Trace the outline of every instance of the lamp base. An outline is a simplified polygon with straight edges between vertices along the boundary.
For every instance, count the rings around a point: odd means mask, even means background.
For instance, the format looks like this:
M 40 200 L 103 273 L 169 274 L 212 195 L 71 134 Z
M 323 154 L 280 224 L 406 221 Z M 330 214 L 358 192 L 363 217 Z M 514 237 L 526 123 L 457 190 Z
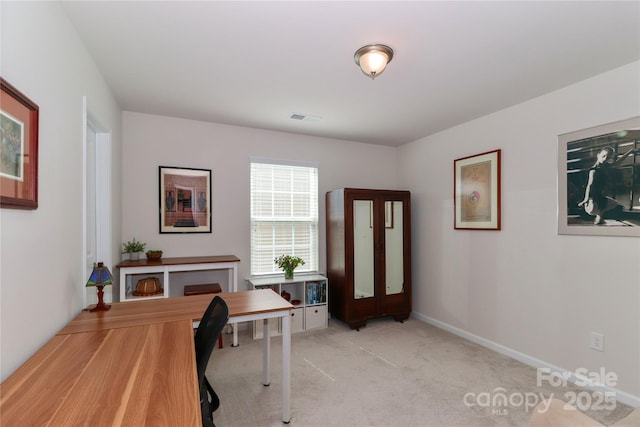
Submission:
M 102 311 L 106 311 L 110 309 L 112 305 L 104 304 L 103 299 L 103 287 L 105 286 L 97 285 L 97 289 L 98 301 L 97 306 L 92 309 L 88 310 L 91 312 Z
M 104 304 L 100 305 L 95 305 L 97 306 L 89 310 L 90 312 L 105 311 L 109 310 L 111 307 L 111 305 L 107 304 Z

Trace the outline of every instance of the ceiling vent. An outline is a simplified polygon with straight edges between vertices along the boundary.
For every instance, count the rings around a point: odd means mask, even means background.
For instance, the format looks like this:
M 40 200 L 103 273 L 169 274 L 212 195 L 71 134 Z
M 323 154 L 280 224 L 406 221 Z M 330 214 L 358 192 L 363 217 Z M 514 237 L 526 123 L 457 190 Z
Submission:
M 294 120 L 303 121 L 319 121 L 322 117 L 310 115 L 297 113 L 293 113 L 290 115 L 290 119 Z

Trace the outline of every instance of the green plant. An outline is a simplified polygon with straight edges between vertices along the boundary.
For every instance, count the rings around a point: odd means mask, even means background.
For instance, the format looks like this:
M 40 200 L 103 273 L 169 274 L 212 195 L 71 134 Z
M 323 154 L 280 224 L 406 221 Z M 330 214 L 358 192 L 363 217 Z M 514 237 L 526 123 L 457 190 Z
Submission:
M 293 278 L 293 270 L 299 265 L 303 265 L 305 264 L 304 260 L 299 257 L 295 256 L 287 255 L 282 255 L 274 259 L 275 264 L 280 268 L 284 270 L 285 274 L 285 278 Z
M 156 253 L 161 253 L 164 251 L 160 250 L 149 250 L 145 253 L 149 254 Z
M 136 240 L 134 236 L 133 241 L 129 241 L 125 243 L 123 243 L 123 249 L 124 249 L 122 253 L 130 253 L 143 252 L 146 246 L 146 244 Z

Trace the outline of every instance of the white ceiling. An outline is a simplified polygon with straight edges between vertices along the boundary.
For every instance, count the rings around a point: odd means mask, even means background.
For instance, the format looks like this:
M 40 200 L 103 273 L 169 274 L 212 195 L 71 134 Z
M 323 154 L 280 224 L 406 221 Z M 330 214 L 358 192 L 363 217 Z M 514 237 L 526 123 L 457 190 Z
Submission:
M 640 59 L 640 2 L 582 1 L 557 2 L 357 1 L 292 2 L 200 1 L 123 1 L 117 2 L 75 1 L 62 4 L 124 110 L 393 146 L 397 146 L 524 101 Z M 357 48 L 369 43 L 384 43 L 393 48 L 395 56 L 384 73 L 373 81 L 360 72 L 352 57 Z M 318 116 L 320 121 L 298 121 L 288 118 L 294 113 Z

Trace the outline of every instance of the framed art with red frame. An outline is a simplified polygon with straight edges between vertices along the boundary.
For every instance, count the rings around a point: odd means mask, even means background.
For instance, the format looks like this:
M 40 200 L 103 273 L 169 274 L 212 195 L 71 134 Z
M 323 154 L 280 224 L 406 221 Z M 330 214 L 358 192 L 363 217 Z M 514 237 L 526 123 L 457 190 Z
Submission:
M 38 141 L 39 107 L 32 101 L 5 80 L 0 77 L 0 174 L 0 207 L 5 208 L 32 210 L 38 208 Z
M 455 213 L 454 224 L 454 229 L 497 230 L 501 230 L 501 149 L 491 151 L 454 160 L 454 209 Z

